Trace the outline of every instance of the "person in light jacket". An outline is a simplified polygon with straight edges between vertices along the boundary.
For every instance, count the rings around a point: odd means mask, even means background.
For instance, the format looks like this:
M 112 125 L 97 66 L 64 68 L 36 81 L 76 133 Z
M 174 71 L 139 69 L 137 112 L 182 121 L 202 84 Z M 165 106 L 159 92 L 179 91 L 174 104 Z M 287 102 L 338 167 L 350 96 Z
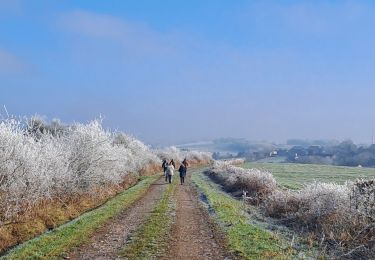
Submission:
M 174 169 L 175 169 L 172 163 L 170 162 L 167 167 L 166 172 L 168 178 L 168 182 L 171 183 L 172 183 L 172 177 L 174 174 Z

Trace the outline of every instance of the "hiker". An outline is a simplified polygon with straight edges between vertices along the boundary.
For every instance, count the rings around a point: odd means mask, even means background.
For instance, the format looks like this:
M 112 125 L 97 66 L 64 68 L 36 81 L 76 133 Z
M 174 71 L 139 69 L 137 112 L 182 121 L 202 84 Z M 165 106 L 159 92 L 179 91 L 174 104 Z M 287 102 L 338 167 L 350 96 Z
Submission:
M 166 174 L 168 178 L 169 183 L 173 182 L 172 181 L 172 177 L 174 174 L 174 169 L 175 169 L 172 163 L 172 160 L 168 165 L 166 170 Z
M 173 159 L 169 162 L 174 166 L 172 167 L 176 168 L 176 166 L 174 161 Z
M 162 167 L 164 172 L 165 178 L 165 182 L 167 182 L 168 178 L 166 172 L 166 171 L 168 164 L 166 159 L 164 159 L 162 163 Z
M 185 165 L 186 168 L 188 165 L 189 165 L 186 158 L 184 158 L 183 162 L 181 163 Z
M 180 178 L 180 182 L 182 186 L 184 184 L 185 176 L 186 178 L 187 168 L 187 162 L 185 162 L 185 159 L 181 164 L 178 171 L 179 171 Z

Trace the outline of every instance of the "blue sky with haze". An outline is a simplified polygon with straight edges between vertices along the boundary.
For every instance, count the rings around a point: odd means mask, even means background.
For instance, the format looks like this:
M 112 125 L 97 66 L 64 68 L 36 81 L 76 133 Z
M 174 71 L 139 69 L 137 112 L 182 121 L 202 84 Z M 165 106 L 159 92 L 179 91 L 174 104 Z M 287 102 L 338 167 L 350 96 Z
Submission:
M 223 1 L 203 0 L 180 1 L 126 0 L 96 1 L 42 1 L 0 0 L 0 102 L 14 115 L 45 115 L 48 119 L 59 118 L 65 122 L 86 121 L 103 114 L 105 126 L 130 133 L 149 143 L 175 143 L 228 136 L 281 142 L 292 137 L 314 139 L 324 138 L 341 140 L 349 137 L 358 142 L 370 142 L 375 132 L 374 96 L 375 68 L 375 3 L 371 1 Z

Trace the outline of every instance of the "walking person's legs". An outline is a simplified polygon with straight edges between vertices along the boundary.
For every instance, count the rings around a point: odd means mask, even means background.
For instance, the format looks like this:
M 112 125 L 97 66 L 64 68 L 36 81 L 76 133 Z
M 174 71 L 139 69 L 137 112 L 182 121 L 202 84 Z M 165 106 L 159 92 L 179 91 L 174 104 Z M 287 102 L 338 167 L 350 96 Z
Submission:
M 172 175 L 168 175 L 169 184 L 170 183 L 172 182 Z
M 183 182 L 184 177 L 180 176 L 180 181 L 181 185 L 182 185 L 184 181 Z
M 185 177 L 184 175 L 182 178 L 182 183 L 184 183 Z

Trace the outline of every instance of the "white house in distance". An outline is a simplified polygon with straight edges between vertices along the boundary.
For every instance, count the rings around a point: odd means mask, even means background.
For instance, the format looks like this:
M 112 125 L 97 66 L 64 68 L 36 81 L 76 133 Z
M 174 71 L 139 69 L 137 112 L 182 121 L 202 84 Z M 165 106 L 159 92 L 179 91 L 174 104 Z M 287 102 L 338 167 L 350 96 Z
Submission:
M 279 153 L 275 150 L 271 151 L 269 156 L 272 157 L 276 157 L 278 154 Z

